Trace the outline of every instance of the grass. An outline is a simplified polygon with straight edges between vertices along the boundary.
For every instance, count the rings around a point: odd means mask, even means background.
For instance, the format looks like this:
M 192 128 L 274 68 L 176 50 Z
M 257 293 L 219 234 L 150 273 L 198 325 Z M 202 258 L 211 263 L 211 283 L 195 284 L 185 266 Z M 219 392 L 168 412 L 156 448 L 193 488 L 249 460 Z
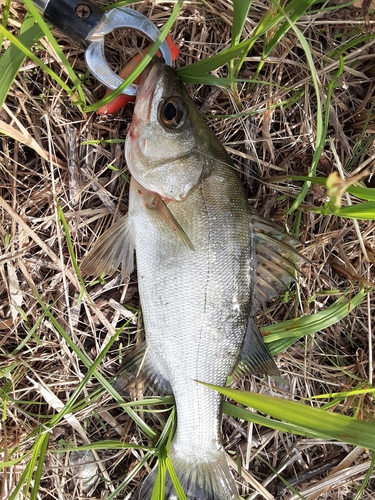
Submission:
M 233 388 L 219 389 L 239 404 L 224 403 L 223 440 L 236 472 L 243 498 L 369 499 L 374 497 L 374 435 L 372 318 L 374 314 L 375 215 L 373 90 L 375 74 L 372 63 L 374 15 L 370 10 L 365 20 L 361 8 L 303 0 L 273 3 L 219 0 L 214 2 L 135 4 L 163 29 L 161 40 L 169 31 L 180 48 L 179 75 L 187 83 L 196 103 L 236 160 L 252 204 L 267 216 L 285 225 L 305 242 L 301 252 L 313 263 L 304 269 L 297 286 L 262 310 L 257 320 L 286 381 L 283 385 L 246 377 Z M 128 176 L 123 163 L 121 141 L 132 112 L 126 109 L 110 122 L 97 121 L 93 113 L 105 90 L 86 72 L 82 52 L 40 20 L 37 25 L 20 4 L 4 0 L 2 6 L 0 71 L 1 134 L 0 171 L 0 291 L 1 461 L 3 498 L 127 498 L 148 472 L 150 461 L 157 457 L 161 465 L 155 498 L 161 493 L 165 471 L 172 469 L 166 451 L 175 423 L 172 397 L 124 401 L 110 384 L 120 361 L 139 338 L 142 324 L 135 274 L 124 285 L 119 275 L 90 282 L 80 275 L 79 263 L 91 244 L 113 219 L 127 210 Z M 120 33 L 108 38 L 108 58 L 118 67 L 138 50 L 135 35 Z M 73 452 L 94 462 L 93 479 L 85 477 L 86 466 L 75 462 Z M 36 17 L 31 0 L 24 2 Z

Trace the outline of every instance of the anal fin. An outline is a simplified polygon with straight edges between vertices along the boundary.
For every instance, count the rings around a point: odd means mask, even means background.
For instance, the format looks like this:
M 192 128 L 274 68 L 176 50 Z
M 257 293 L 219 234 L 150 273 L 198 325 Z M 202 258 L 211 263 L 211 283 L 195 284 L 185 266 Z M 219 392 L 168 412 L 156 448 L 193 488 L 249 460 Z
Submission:
M 237 379 L 246 374 L 251 374 L 256 375 L 265 374 L 275 376 L 279 376 L 279 371 L 274 361 L 265 344 L 262 336 L 253 318 L 250 318 L 248 324 L 247 330 L 240 356 L 230 378 L 234 380 Z

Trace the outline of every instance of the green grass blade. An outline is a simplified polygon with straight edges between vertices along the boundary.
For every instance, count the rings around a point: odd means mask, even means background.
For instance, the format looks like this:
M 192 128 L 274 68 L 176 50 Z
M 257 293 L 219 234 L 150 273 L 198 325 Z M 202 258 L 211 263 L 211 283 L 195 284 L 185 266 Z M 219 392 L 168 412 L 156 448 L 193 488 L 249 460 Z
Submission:
M 224 401 L 223 406 L 223 412 L 232 417 L 250 422 L 287 433 L 300 434 L 300 428 L 293 424 L 261 415 L 260 414 L 246 409 L 228 402 L 229 401 Z M 302 434 L 308 437 L 315 438 L 319 438 L 319 436 L 314 432 L 306 429 Z M 274 402 L 277 403 L 278 399 Z
M 42 459 L 40 461 L 43 467 L 44 461 L 44 456 L 48 445 L 49 439 L 49 433 L 45 433 L 40 435 L 33 446 L 30 458 L 15 488 L 12 492 L 8 499 L 9 500 L 18 500 L 19 496 L 18 495 L 22 487 L 25 485 L 25 491 L 28 492 L 31 482 L 33 481 L 34 469 L 40 458 Z M 44 451 L 43 459 L 40 457 Z M 37 472 L 39 468 L 39 464 L 37 470 Z
M 229 48 L 211 57 L 176 70 L 179 76 L 183 80 L 189 78 L 190 82 L 196 77 L 201 76 L 222 66 L 237 58 L 241 58 L 239 66 L 242 64 L 242 60 L 260 37 L 268 33 L 285 18 L 286 13 L 279 6 L 279 12 L 268 11 L 258 24 L 250 38 L 234 45 Z M 232 32 L 232 36 L 238 37 L 241 23 L 244 22 L 243 16 L 249 2 L 238 1 L 243 4 L 240 8 L 236 22 L 236 26 Z M 298 11 L 304 13 L 310 4 L 311 0 L 302 4 L 300 1 L 294 0 L 285 7 L 287 12 L 292 12 L 298 6 L 304 5 L 304 9 L 300 7 Z M 296 30 L 292 22 L 288 21 L 289 26 Z M 306 42 L 305 47 L 309 50 Z M 293 19 L 299 17 L 294 15 Z
M 146 446 L 142 446 L 129 443 L 119 440 L 104 440 L 92 443 L 84 445 L 78 446 L 73 446 L 68 443 L 67 445 L 61 448 L 51 449 L 51 452 L 58 453 L 74 451 L 99 450 L 106 450 L 113 449 L 117 450 L 128 449 L 145 450 L 152 451 L 155 449 Z
M 342 297 L 326 309 L 313 314 L 295 319 L 288 320 L 281 323 L 261 328 L 262 334 L 266 336 L 264 338 L 272 355 L 282 352 L 299 339 L 307 335 L 311 335 L 331 326 L 344 318 L 357 306 L 361 303 L 367 292 L 363 287 L 355 296 L 345 300 Z
M 352 48 L 356 48 L 365 43 L 369 42 L 375 38 L 375 34 L 361 34 L 352 38 L 345 43 L 339 45 L 339 47 L 327 53 L 326 57 L 332 59 L 337 58 Z
M 8 38 L 10 42 L 14 45 L 28 57 L 53 79 L 71 96 L 73 92 L 67 84 L 49 67 L 45 64 L 36 56 L 35 56 L 33 52 L 22 44 L 18 38 L 13 35 L 2 26 L 0 24 L 0 34 L 2 34 Z
M 334 215 L 342 217 L 347 218 L 362 220 L 375 220 L 375 202 L 371 201 L 366 202 L 353 205 L 344 207 L 337 209 L 333 212 Z
M 9 500 L 17 500 L 20 498 L 26 498 L 25 496 L 21 497 L 19 495 L 20 491 L 23 487 L 26 481 L 27 481 L 28 475 L 30 475 L 29 468 L 30 461 L 28 464 L 24 469 L 17 483 L 17 484 L 11 493 L 8 499 Z M 36 442 L 33 447 L 33 449 L 37 444 Z
M 277 398 L 208 384 L 203 384 L 209 387 L 245 406 L 253 408 L 281 421 L 285 421 L 296 426 L 299 434 L 314 433 L 322 439 L 333 439 L 353 445 L 375 450 L 375 424 L 339 414 L 316 408 L 292 401 Z
M 264 59 L 268 57 L 288 31 L 292 28 L 295 23 L 317 0 L 293 0 L 284 7 L 283 13 L 285 17 L 286 21 L 281 24 L 269 40 L 267 40 L 264 47 L 263 56 Z M 275 1 L 273 1 L 274 5 L 278 8 L 281 6 Z
M 154 486 L 152 493 L 151 500 L 159 500 L 165 498 L 165 484 L 166 472 L 167 468 L 166 465 L 166 458 L 167 454 L 164 445 L 159 449 L 158 458 L 158 469 L 156 478 Z
M 1 76 L 0 95 L 0 108 L 2 107 L 9 91 L 27 54 L 14 44 L 11 44 L 1 57 L 0 60 L 0 72 Z M 43 33 L 32 17 L 29 14 L 25 19 L 21 26 L 18 40 L 21 45 L 29 49 L 40 39 Z M 2 37 L 7 33 L 5 26 L 2 26 Z
M 44 314 L 42 314 L 36 321 L 30 329 L 26 336 L 13 352 L 12 351 L 11 356 L 15 356 L 18 352 L 20 352 L 30 339 L 32 336 L 38 343 L 42 343 L 37 335 L 37 332 L 44 319 Z M 28 329 L 27 325 L 25 325 L 25 329 Z
M 121 497 L 124 489 L 130 482 L 140 471 L 145 465 L 150 458 L 154 455 L 154 451 L 152 452 L 147 452 L 144 456 L 127 475 L 126 477 L 119 485 L 105 500 L 116 500 Z
M 1 23 L 4 28 L 6 27 L 8 20 L 9 17 L 11 0 L 6 0 L 3 9 L 3 13 Z M 0 38 L 0 47 L 4 46 L 3 45 L 3 35 L 1 35 Z
M 225 65 L 232 59 L 236 57 L 240 57 L 244 51 L 249 47 L 250 40 L 246 40 L 233 47 L 232 47 L 221 52 L 220 53 L 208 58 L 178 69 L 177 73 L 180 79 L 184 81 L 186 77 L 193 79 L 194 77 L 203 75 L 220 67 Z
M 361 185 L 347 185 L 345 188 L 345 192 L 347 192 L 353 196 L 357 198 L 369 201 L 375 201 L 375 189 L 366 187 Z M 270 181 L 273 182 L 279 182 L 287 179 L 299 181 L 306 181 L 323 186 L 327 187 L 327 177 L 314 177 L 291 175 L 289 175 L 282 178 L 271 178 Z
M 346 189 L 348 193 L 360 199 L 371 201 L 375 202 L 375 189 L 373 188 L 362 187 L 356 186 L 351 186 Z
M 31 494 L 31 500 L 37 500 L 40 487 L 40 481 L 42 477 L 45 461 L 45 459 L 48 448 L 50 433 L 46 432 L 43 436 L 43 439 L 40 447 L 36 470 L 34 475 L 33 482 L 33 486 Z
M 353 500 L 360 500 L 364 498 L 364 494 L 367 486 L 370 480 L 373 476 L 375 465 L 375 454 L 372 454 L 371 462 L 369 468 L 369 469 L 356 494 Z
M 239 44 L 240 40 L 244 27 L 250 7 L 252 0 L 233 0 L 233 8 L 232 31 L 232 46 Z
M 166 462 L 166 466 L 171 478 L 173 484 L 177 494 L 179 498 L 179 500 L 187 500 L 187 498 L 184 491 L 183 490 L 176 474 L 169 456 L 167 456 L 165 460 Z
M 82 276 L 76 257 L 73 245 L 70 235 L 70 231 L 68 223 L 62 210 L 60 206 L 57 206 L 57 210 L 58 218 L 63 228 L 68 249 L 71 260 L 75 273 L 82 288 L 80 294 L 80 298 L 78 302 L 80 301 L 83 294 L 86 293 L 86 287 L 85 282 Z
M 326 134 L 324 131 L 324 123 L 328 123 L 329 113 L 328 99 L 326 102 L 325 115 L 325 121 L 323 124 L 323 119 L 322 102 L 321 102 L 319 85 L 316 74 L 316 71 L 313 59 L 308 43 L 303 35 L 295 25 L 293 28 L 305 52 L 309 67 L 313 86 L 315 92 L 317 112 L 316 113 L 316 132 L 315 151 L 314 151 L 312 163 L 308 176 L 315 176 L 316 171 L 319 160 L 324 147 Z M 300 192 L 288 212 L 289 214 L 298 208 L 298 207 L 303 201 L 307 193 L 310 186 L 310 182 L 305 182 L 300 191 Z

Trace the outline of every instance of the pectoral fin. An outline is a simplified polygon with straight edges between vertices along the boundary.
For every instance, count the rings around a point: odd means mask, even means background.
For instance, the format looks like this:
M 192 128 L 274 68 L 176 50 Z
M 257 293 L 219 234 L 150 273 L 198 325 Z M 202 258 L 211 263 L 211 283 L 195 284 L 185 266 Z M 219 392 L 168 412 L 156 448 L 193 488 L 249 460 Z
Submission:
M 123 277 L 128 277 L 133 268 L 134 262 L 134 249 L 135 249 L 132 225 L 127 215 L 120 219 L 97 240 L 93 247 L 84 258 L 81 264 L 82 271 L 88 275 L 94 276 L 98 276 L 104 273 L 110 275 L 114 273 L 121 265 L 121 270 Z
M 148 191 L 142 187 L 138 182 L 137 184 L 138 195 L 143 197 L 145 207 L 151 210 L 154 210 L 172 231 L 175 236 L 179 240 L 188 248 L 194 251 L 194 247 L 189 238 L 168 207 L 162 198 L 158 194 Z
M 194 247 L 189 238 L 183 229 L 177 221 L 163 200 L 159 197 L 157 205 L 157 209 L 166 222 L 172 230 L 176 236 L 185 246 L 191 250 L 194 250 Z

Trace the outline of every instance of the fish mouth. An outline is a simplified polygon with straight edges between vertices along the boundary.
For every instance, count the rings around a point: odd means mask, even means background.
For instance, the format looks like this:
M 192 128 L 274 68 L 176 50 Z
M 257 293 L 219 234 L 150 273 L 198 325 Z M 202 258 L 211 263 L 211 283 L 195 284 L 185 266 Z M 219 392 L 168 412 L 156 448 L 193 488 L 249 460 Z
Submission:
M 145 69 L 142 74 L 141 80 L 139 84 L 133 118 L 137 120 L 147 121 L 150 119 L 151 107 L 153 101 L 153 97 L 157 83 L 160 79 L 163 72 L 163 64 L 159 59 L 154 59 Z
M 142 74 L 138 90 L 139 93 L 150 92 L 154 88 L 157 81 L 160 77 L 164 63 L 161 62 L 160 59 L 154 58 L 142 73 Z

